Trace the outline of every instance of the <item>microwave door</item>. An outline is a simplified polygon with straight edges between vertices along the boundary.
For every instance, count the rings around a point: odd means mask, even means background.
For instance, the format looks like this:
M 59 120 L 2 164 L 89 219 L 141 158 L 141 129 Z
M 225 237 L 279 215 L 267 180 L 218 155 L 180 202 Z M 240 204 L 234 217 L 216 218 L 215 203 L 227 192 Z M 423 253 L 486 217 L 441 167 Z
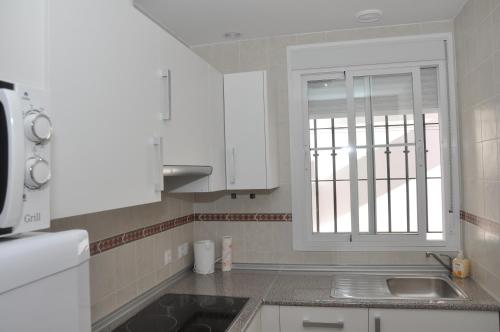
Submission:
M 24 144 L 24 131 L 23 116 L 19 100 L 16 93 L 13 89 L 5 88 L 0 88 L 0 234 L 5 233 L 9 233 L 11 229 L 19 223 L 22 215 L 23 201 L 25 157 Z

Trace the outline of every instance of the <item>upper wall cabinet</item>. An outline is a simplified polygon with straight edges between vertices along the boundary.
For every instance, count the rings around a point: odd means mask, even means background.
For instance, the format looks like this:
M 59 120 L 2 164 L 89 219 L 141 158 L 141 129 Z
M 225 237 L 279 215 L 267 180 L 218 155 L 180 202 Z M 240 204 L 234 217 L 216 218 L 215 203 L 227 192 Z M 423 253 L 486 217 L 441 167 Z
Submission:
M 163 47 L 162 54 L 163 71 L 170 74 L 165 92 L 170 99 L 165 102 L 163 110 L 168 109 L 162 121 L 162 132 L 164 139 L 164 165 L 171 166 L 212 166 L 212 173 L 208 176 L 185 176 L 165 177 L 166 190 L 173 193 L 188 192 L 209 192 L 225 190 L 224 114 L 223 105 L 223 75 L 185 46 L 179 44 L 172 47 L 166 47 L 168 43 L 162 43 Z
M 270 189 L 278 187 L 278 159 L 275 123 L 270 115 L 267 99 L 266 71 L 257 71 L 224 75 L 224 94 L 225 116 L 227 190 L 243 190 Z
M 0 52 L 1 56 L 0 69 L 0 80 L 19 83 L 36 88 L 44 88 L 46 83 L 45 71 L 46 51 L 45 39 L 47 30 L 46 25 L 46 20 L 47 0 L 2 0 L 0 14 Z
M 162 124 L 159 115 L 163 106 L 163 84 L 160 72 L 162 67 L 160 42 L 170 46 L 179 43 L 133 7 L 129 1 L 117 0 L 50 0 L 48 25 L 49 31 L 48 77 L 54 128 L 53 153 L 52 216 L 58 218 L 159 201 L 163 182 L 162 174 L 161 145 Z

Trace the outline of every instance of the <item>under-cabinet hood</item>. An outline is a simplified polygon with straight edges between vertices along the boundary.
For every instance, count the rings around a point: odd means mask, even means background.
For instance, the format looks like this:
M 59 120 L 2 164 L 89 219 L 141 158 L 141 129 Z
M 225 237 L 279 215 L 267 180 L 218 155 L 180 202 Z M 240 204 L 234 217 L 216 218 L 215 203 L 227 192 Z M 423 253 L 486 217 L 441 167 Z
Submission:
M 200 177 L 204 176 L 208 176 L 212 174 L 213 168 L 212 166 L 203 166 L 181 165 L 163 165 L 163 177 L 170 177 L 193 176 Z

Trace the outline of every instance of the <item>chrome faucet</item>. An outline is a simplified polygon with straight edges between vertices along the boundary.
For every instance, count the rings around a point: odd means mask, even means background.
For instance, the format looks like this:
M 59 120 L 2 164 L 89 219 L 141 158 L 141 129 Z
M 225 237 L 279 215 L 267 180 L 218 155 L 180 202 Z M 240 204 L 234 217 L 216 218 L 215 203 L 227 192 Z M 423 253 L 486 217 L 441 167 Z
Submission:
M 445 254 L 438 254 L 430 252 L 426 252 L 425 254 L 427 258 L 431 257 L 431 256 L 437 260 L 442 266 L 446 268 L 449 273 L 449 276 L 452 277 L 452 272 L 453 268 L 452 267 L 452 263 L 453 257 L 450 256 Z M 448 263 L 445 263 L 440 257 L 440 256 L 443 257 L 448 258 Z

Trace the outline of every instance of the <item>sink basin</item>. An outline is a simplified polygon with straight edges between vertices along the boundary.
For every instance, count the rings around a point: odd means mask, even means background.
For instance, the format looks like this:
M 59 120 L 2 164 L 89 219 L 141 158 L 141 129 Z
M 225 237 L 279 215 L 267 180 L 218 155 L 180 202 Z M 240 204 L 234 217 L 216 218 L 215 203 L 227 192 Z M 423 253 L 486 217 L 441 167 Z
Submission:
M 462 299 L 466 298 L 465 294 L 448 280 L 442 277 L 392 277 L 387 279 L 387 285 L 389 290 L 392 295 L 401 298 L 405 298 L 434 299 Z
M 396 300 L 401 299 L 429 301 L 437 300 L 452 301 L 464 300 L 468 297 L 459 287 L 454 284 L 452 280 L 443 275 L 381 275 L 359 274 L 350 274 L 346 275 L 335 275 L 332 282 L 331 297 L 341 299 L 381 299 Z

